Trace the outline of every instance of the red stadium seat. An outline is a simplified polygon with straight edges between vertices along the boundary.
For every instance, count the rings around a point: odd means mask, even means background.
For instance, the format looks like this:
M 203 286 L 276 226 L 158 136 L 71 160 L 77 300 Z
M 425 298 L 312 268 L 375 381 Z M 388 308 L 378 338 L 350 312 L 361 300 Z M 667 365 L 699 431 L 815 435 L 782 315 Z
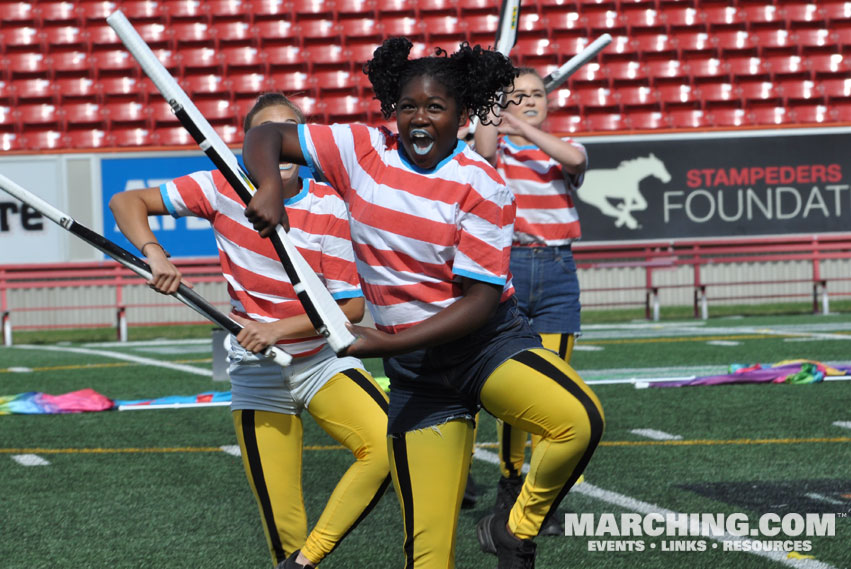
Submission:
M 618 34 L 626 34 L 627 30 L 626 22 L 617 10 L 598 11 L 591 12 L 583 16 L 582 22 L 590 35 L 595 37 L 603 33 Z
M 551 104 L 557 113 L 564 113 L 576 115 L 580 115 L 580 109 L 579 98 L 574 94 L 578 92 L 586 92 L 593 93 L 598 88 L 602 86 L 586 86 L 584 85 L 573 89 L 561 88 L 556 90 L 550 94 L 550 98 Z
M 838 25 L 845 25 L 851 22 L 851 2 L 844 0 L 823 0 L 817 4 L 820 10 L 819 15 L 823 17 L 829 26 L 834 27 Z
M 679 5 L 668 7 L 661 11 L 668 32 L 672 34 L 678 34 L 682 32 L 706 32 L 706 27 L 705 22 L 700 16 L 700 11 L 685 3 Z
M 465 16 L 475 14 L 489 13 L 494 14 L 498 14 L 499 4 L 491 1 L 492 0 L 458 0 L 458 8 L 461 16 Z M 381 2 L 385 2 L 388 0 L 378 0 Z
M 4 21 L 13 24 L 36 24 L 37 10 L 34 9 L 34 2 L 6 2 L 3 8 L 3 17 Z
M 239 46 L 235 47 L 226 47 L 219 50 L 221 60 L 224 64 L 225 72 L 227 74 L 237 70 L 241 71 L 262 72 L 266 67 L 266 59 L 262 50 L 252 46 Z
M 416 4 L 415 0 L 377 0 L 376 7 L 379 21 L 388 15 L 414 15 L 416 12 Z
M 567 11 L 576 11 L 575 0 L 537 0 L 536 4 L 538 9 L 541 13 L 549 15 L 551 13 L 559 13 Z
M 50 58 L 50 66 L 53 73 L 54 77 L 89 77 L 93 64 L 85 52 L 77 51 L 71 52 L 61 52 L 53 54 Z
M 674 110 L 683 108 L 690 109 L 699 107 L 700 103 L 700 94 L 697 89 L 688 84 L 664 84 L 656 87 L 657 94 L 664 109 L 669 112 Z
M 375 49 L 379 46 L 375 45 L 376 46 L 365 44 L 357 44 L 349 47 L 347 50 L 349 53 L 349 58 L 352 64 L 352 72 L 356 74 L 362 74 L 362 67 L 364 63 L 372 59 Z
M 178 61 L 181 74 L 204 74 L 222 71 L 222 60 L 220 55 L 216 50 L 206 47 L 194 48 L 179 50 L 180 55 Z
M 150 102 L 148 106 L 150 119 L 153 128 L 155 132 L 160 128 L 165 127 L 169 127 L 179 125 L 179 121 L 171 109 L 170 105 L 164 100 Z
M 298 34 L 298 27 L 287 20 L 281 19 L 272 19 L 270 20 L 260 20 L 254 24 L 254 29 L 259 41 L 261 47 L 276 45 L 299 45 L 300 41 Z
M 806 104 L 804 105 L 795 105 L 794 110 L 795 122 L 802 124 L 810 124 L 831 122 L 833 118 L 828 107 L 824 105 L 812 105 Z
M 628 32 L 632 35 L 654 33 L 667 33 L 666 22 L 661 12 L 645 5 L 639 4 L 637 9 L 622 9 L 622 17 L 627 27 Z
M 425 28 L 420 20 L 409 16 L 387 16 L 382 18 L 380 26 L 381 30 L 385 37 L 398 36 L 403 36 L 407 37 L 413 41 L 425 41 Z
M 653 130 L 670 128 L 671 124 L 667 114 L 657 111 L 642 111 L 638 112 L 632 112 L 628 114 L 627 119 L 628 123 L 632 129 L 639 130 Z
M 257 23 L 262 20 L 278 20 L 285 19 L 289 20 L 291 16 L 290 7 L 284 0 L 253 0 L 250 6 L 250 10 L 253 21 Z
M 743 101 L 744 108 L 755 109 L 756 107 L 775 106 L 783 106 L 783 94 L 776 84 L 770 81 L 755 81 L 757 82 L 746 81 L 738 84 L 739 93 Z
M 798 52 L 795 35 L 784 29 L 777 30 L 755 30 L 749 33 L 747 43 L 762 56 L 779 55 L 791 55 Z
M 290 5 L 293 15 L 298 22 L 311 19 L 334 19 L 334 10 L 333 3 L 322 0 L 291 0 Z
M 77 0 L 77 14 L 83 25 L 87 28 L 92 25 L 97 25 L 103 22 L 111 14 L 119 8 L 118 2 L 106 0 Z
M 382 37 L 382 27 L 376 20 L 372 19 L 363 18 L 361 19 L 348 19 L 340 21 L 339 28 L 343 41 L 347 44 L 365 43 L 380 44 Z
M 317 74 L 309 77 L 306 73 L 300 72 L 285 72 L 274 74 L 269 77 L 267 83 L 270 89 L 284 92 L 285 94 L 304 93 L 311 88 L 311 80 L 316 78 Z M 238 78 L 234 77 L 233 82 L 234 89 L 239 83 Z
M 705 109 L 716 109 L 720 107 L 731 108 L 736 108 L 740 106 L 740 99 L 739 88 L 733 83 L 707 83 L 700 86 L 699 91 L 701 100 Z
M 727 5 L 708 5 L 700 7 L 700 11 L 701 17 L 707 26 L 710 32 L 714 32 L 724 30 L 744 30 L 746 27 L 746 21 L 740 18 L 735 7 Z
M 832 120 L 837 122 L 844 123 L 851 123 L 851 103 L 845 103 L 841 104 L 837 104 L 832 106 L 831 111 L 831 116 Z
M 64 141 L 68 148 L 77 150 L 88 149 L 99 149 L 113 145 L 112 138 L 105 130 L 99 129 L 85 128 L 87 129 L 73 130 L 69 131 L 65 134 Z
M 123 101 L 115 103 L 106 103 L 104 107 L 109 126 L 109 130 L 113 131 L 117 128 L 145 128 L 149 117 L 148 107 L 144 104 L 133 101 Z
M 125 77 L 117 76 L 115 77 L 105 77 L 96 82 L 96 89 L 99 94 L 102 101 L 107 102 L 115 102 L 121 100 L 137 100 L 140 93 L 145 93 L 145 89 L 142 89 L 140 80 L 134 77 Z
M 752 32 L 748 32 L 743 30 L 723 30 L 710 33 L 710 37 L 715 44 L 719 54 L 722 58 L 752 55 L 760 55 L 761 40 L 761 36 L 771 36 L 771 39 L 766 39 L 767 45 L 776 45 L 780 37 L 777 31 L 773 30 L 756 30 Z
M 794 117 L 787 107 L 780 106 L 775 107 L 759 107 L 752 109 L 749 115 L 751 124 L 760 125 L 777 125 L 788 124 L 794 122 Z
M 839 102 L 846 102 L 851 101 L 851 79 L 836 78 L 838 79 L 827 79 L 822 82 L 822 86 L 829 105 Z
M 5 151 L 11 151 L 22 150 L 25 148 L 24 143 L 24 139 L 16 133 L 4 132 L 0 134 L 0 150 Z
M 235 99 L 237 107 L 241 104 L 243 100 L 250 100 L 254 101 L 260 94 L 270 90 L 284 90 L 279 86 L 274 84 L 270 77 L 262 73 L 250 72 L 229 74 L 226 82 L 231 96 Z M 282 74 L 284 77 L 291 74 Z
M 682 108 L 680 109 L 673 109 L 668 111 L 667 115 L 671 123 L 671 127 L 683 129 L 698 128 L 703 128 L 711 126 L 710 119 L 703 110 L 697 109 Z
M 418 0 L 417 5 L 418 13 L 420 17 L 431 15 L 457 15 L 457 3 L 453 0 Z
M 521 65 L 531 67 L 539 67 L 548 64 L 558 62 L 560 54 L 558 50 L 558 46 L 554 44 L 548 39 L 544 38 L 540 39 L 528 38 L 518 40 L 511 53 L 513 59 L 519 61 Z
M 208 17 L 206 2 L 199 0 L 161 0 L 163 11 L 168 17 L 169 21 L 190 21 L 199 22 L 206 21 Z
M 230 82 L 226 81 L 224 77 L 216 74 L 205 74 L 201 75 L 196 75 L 186 76 L 179 80 L 180 85 L 189 95 L 194 100 L 195 97 L 207 97 L 224 98 L 229 96 L 230 88 Z
M 310 122 L 311 117 L 316 117 L 318 112 L 318 106 L 316 98 L 309 96 L 294 96 L 290 98 L 302 111 Z
M 37 4 L 38 17 L 42 26 L 51 26 L 64 25 L 76 23 L 78 16 L 75 3 L 66 1 L 39 1 Z
M 786 27 L 785 11 L 781 8 L 772 4 L 764 3 L 759 3 L 752 5 L 748 5 L 739 7 L 736 12 L 736 18 L 741 21 L 745 22 L 749 29 L 782 29 Z
M 175 52 L 169 49 L 152 49 L 155 55 L 162 65 L 168 69 L 170 73 L 175 74 L 177 73 L 180 67 L 180 59 Z
M 787 79 L 792 78 L 803 79 L 809 77 L 810 73 L 810 69 L 803 58 L 797 55 L 787 56 L 782 55 L 766 58 L 766 65 L 771 74 L 771 77 L 775 80 Z
M 339 95 L 357 95 L 360 84 L 353 72 L 341 70 L 333 70 L 329 71 L 316 71 L 310 78 L 310 83 L 321 100 L 325 94 L 332 93 Z
M 319 106 L 318 110 L 322 113 L 324 122 L 330 124 L 344 122 L 367 122 L 367 110 L 361 99 L 357 96 L 347 95 L 338 96 L 325 96 L 319 100 Z
M 176 32 L 171 26 L 167 26 L 159 22 L 144 22 L 134 26 L 139 34 L 152 49 L 165 49 L 171 47 L 171 40 Z
M 246 22 L 240 21 L 227 21 L 223 22 L 217 22 L 212 25 L 213 34 L 216 41 L 216 45 L 220 48 L 224 48 L 236 46 L 248 46 L 253 45 L 256 41 L 257 33 L 252 25 Z
M 211 48 L 215 46 L 215 37 L 212 27 L 205 22 L 199 21 L 177 21 L 169 24 L 168 32 L 171 34 L 175 46 L 179 51 L 185 48 L 192 47 L 209 47 Z
M 65 147 L 66 143 L 64 138 L 64 134 L 60 131 L 52 129 L 46 130 L 29 130 L 21 134 L 22 148 L 29 150 L 53 150 Z
M 791 0 L 784 2 L 783 8 L 783 15 L 787 29 L 817 27 L 823 25 L 825 21 L 824 8 L 815 3 L 810 1 L 798 2 Z
M 264 48 L 267 63 L 269 70 L 273 72 L 277 70 L 307 71 L 307 54 L 297 46 L 287 45 L 281 45 L 279 46 L 271 46 Z
M 13 79 L 16 77 L 47 77 L 52 70 L 51 59 L 40 53 L 23 52 L 25 53 L 7 53 L 3 60 L 3 66 L 6 70 L 7 77 Z
M 618 0 L 575 0 L 577 6 L 580 11 L 586 11 L 596 9 L 604 9 L 613 10 L 618 7 Z
M 104 23 L 103 25 L 93 25 L 88 27 L 85 34 L 89 47 L 93 50 L 118 49 L 123 45 L 122 41 L 110 26 Z
M 812 77 L 817 80 L 831 77 L 842 76 L 848 76 L 851 72 L 851 58 L 838 53 L 830 54 L 818 54 L 810 56 L 805 60 Z
M 94 81 L 88 78 L 61 78 L 53 81 L 55 93 L 62 104 L 67 101 L 90 102 L 96 102 L 98 94 L 97 86 Z
M 375 0 L 336 0 L 334 8 L 337 17 L 342 20 L 347 19 L 370 19 L 375 20 L 376 13 L 375 12 L 376 4 Z M 423 1 L 419 2 L 421 9 L 429 10 L 431 5 L 440 0 L 431 0 L 430 3 Z
M 83 33 L 82 29 L 76 26 L 62 26 L 60 27 L 46 27 L 44 33 L 44 40 L 48 50 L 51 51 L 55 50 L 86 49 L 87 43 L 87 36 Z
M 579 13 L 574 10 L 569 11 L 554 13 L 547 15 L 547 20 L 549 24 L 549 32 L 552 39 L 557 42 L 564 38 L 586 38 L 588 34 L 585 22 L 582 18 Z
M 615 61 L 606 65 L 605 69 L 612 86 L 616 88 L 620 86 L 643 84 L 649 84 L 650 80 L 643 65 L 636 61 Z
M 226 124 L 234 125 L 236 121 L 236 110 L 229 100 L 225 99 L 202 99 L 195 102 L 196 106 L 202 115 L 213 125 Z
M 596 113 L 588 115 L 586 122 L 588 130 L 592 132 L 601 131 L 614 131 L 627 129 L 627 124 L 622 114 L 617 113 Z
M 152 130 L 152 143 L 156 145 L 167 146 L 195 146 L 196 142 L 186 130 L 181 126 L 163 126 Z
M 678 56 L 681 60 L 686 61 L 693 57 L 717 57 L 720 53 L 716 42 L 711 34 L 704 32 L 694 32 L 682 31 L 673 36 L 673 41 L 677 49 Z
M 609 84 L 608 74 L 606 68 L 596 61 L 592 61 L 582 66 L 573 74 L 569 77 L 567 85 L 572 86 L 583 86 L 587 87 L 594 86 L 605 86 Z M 558 68 L 558 64 L 553 64 L 539 70 L 543 77 Z
M 796 31 L 794 35 L 794 39 L 802 55 L 808 55 L 820 53 L 833 53 L 836 49 L 837 38 L 835 34 L 828 29 L 820 28 L 818 29 L 801 29 Z
M 136 25 L 137 22 L 158 21 L 166 17 L 162 12 L 163 6 L 159 0 L 123 0 L 121 4 L 121 9 L 127 18 Z
M 628 86 L 617 89 L 617 96 L 621 107 L 624 112 L 628 114 L 637 111 L 642 111 L 659 110 L 660 108 L 657 92 L 652 88 L 645 86 Z
M 447 51 L 450 46 L 455 46 L 468 39 L 467 35 L 467 24 L 454 15 L 427 15 L 422 18 L 421 25 L 426 37 L 426 41 L 432 43 L 445 43 Z
M 153 139 L 150 130 L 143 128 L 134 128 L 111 128 L 109 132 L 109 144 L 120 147 L 132 147 L 149 146 L 153 144 Z
M 10 106 L 0 106 L 0 126 L 4 131 L 13 129 L 16 125 L 15 118 L 16 118 Z
M 36 103 L 49 103 L 53 101 L 55 95 L 54 86 L 51 80 L 41 78 L 12 80 L 11 84 L 15 97 L 17 103 L 29 104 Z
M 17 105 L 14 111 L 17 123 L 25 130 L 32 126 L 39 127 L 43 129 L 49 127 L 59 129 L 62 121 L 62 113 L 60 107 L 53 104 L 41 103 L 36 104 L 21 104 Z
M 481 45 L 484 47 L 493 47 L 495 43 L 496 32 L 498 27 L 498 15 L 492 14 L 480 14 L 478 15 L 473 15 L 462 18 L 463 22 L 467 27 L 467 38 L 471 45 Z
M 209 17 L 213 24 L 223 21 L 250 21 L 253 5 L 250 0 L 246 1 L 240 0 L 205 0 Z
M 298 28 L 297 33 L 301 40 L 303 46 L 338 44 L 342 43 L 341 31 L 339 25 L 332 19 L 312 19 L 300 21 L 297 25 Z
M 779 86 L 783 99 L 785 105 L 796 110 L 799 106 L 803 104 L 807 105 L 822 104 L 826 103 L 823 85 L 809 80 L 790 80 L 784 82 Z
M 310 72 L 321 69 L 349 70 L 350 66 L 350 62 L 347 51 L 343 49 L 340 45 L 317 44 L 312 46 L 304 52 L 304 57 L 307 61 L 310 67 Z
M 710 117 L 711 124 L 714 126 L 726 127 L 747 125 L 750 121 L 747 113 L 744 109 L 732 108 L 720 108 L 712 111 Z
M 99 76 L 119 74 L 123 76 L 136 76 L 139 72 L 139 65 L 129 52 L 125 50 L 109 50 L 111 51 L 95 52 L 92 56 L 92 66 L 95 73 Z
M 597 112 L 604 111 L 613 112 L 619 110 L 619 102 L 614 92 L 608 88 L 593 88 L 589 89 L 577 90 L 572 93 L 573 98 L 575 99 L 583 110 Z
M 107 127 L 105 115 L 100 105 L 96 103 L 74 103 L 62 105 L 64 129 L 65 131 L 73 130 L 97 128 L 102 129 Z
M 32 51 L 41 51 L 44 34 L 37 28 L 33 26 L 27 26 L 13 27 L 9 28 L 4 26 L 3 34 L 2 38 L 5 49 L 8 50 L 11 48 L 17 51 L 21 51 L 25 49 Z
M 14 90 L 11 83 L 7 81 L 0 79 L 0 104 L 11 104 L 14 100 Z
M 549 131 L 555 134 L 569 134 L 582 131 L 585 127 L 583 119 L 580 115 L 559 112 L 549 114 L 547 120 L 547 127 Z
M 734 82 L 742 80 L 766 80 L 770 79 L 770 67 L 766 61 L 758 57 L 746 56 L 744 57 L 730 58 L 727 62 L 729 72 Z
M 660 34 L 642 35 L 636 37 L 631 43 L 631 49 L 635 51 L 639 59 L 669 59 L 677 57 L 677 45 L 667 33 Z M 605 56 L 609 48 L 601 53 Z
M 730 78 L 728 66 L 721 59 L 713 58 L 698 59 L 696 58 L 690 59 L 687 65 L 689 74 L 695 84 L 710 82 L 715 82 L 728 81 Z
M 680 84 L 688 81 L 688 68 L 679 59 L 661 60 L 649 60 L 644 67 L 644 71 L 651 82 L 656 85 L 673 83 Z

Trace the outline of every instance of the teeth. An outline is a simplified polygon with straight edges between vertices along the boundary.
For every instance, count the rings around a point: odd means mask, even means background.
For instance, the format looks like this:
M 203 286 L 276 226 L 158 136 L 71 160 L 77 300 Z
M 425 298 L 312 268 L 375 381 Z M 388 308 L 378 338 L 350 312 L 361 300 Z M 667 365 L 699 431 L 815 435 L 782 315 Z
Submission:
M 292 163 L 283 163 L 279 165 L 279 169 L 282 171 L 287 171 L 291 170 L 294 166 L 296 164 Z

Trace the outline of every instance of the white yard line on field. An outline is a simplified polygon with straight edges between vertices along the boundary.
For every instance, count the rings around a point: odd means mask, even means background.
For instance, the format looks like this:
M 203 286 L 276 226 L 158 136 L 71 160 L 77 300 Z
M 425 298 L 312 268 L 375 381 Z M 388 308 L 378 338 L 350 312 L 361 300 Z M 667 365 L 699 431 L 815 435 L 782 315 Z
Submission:
M 666 432 L 653 429 L 633 429 L 629 431 L 634 434 L 655 440 L 682 440 L 683 436 L 672 434 Z
M 127 361 L 139 364 L 165 368 L 203 376 L 212 377 L 213 371 L 186 365 L 173 363 L 121 353 L 82 348 L 55 346 L 18 345 L 14 348 L 44 351 L 50 351 L 76 353 L 116 359 Z
M 598 487 L 586 481 L 571 488 L 570 492 L 587 496 L 629 511 L 645 514 L 657 513 L 664 516 L 678 514 L 676 512 L 615 492 Z M 774 551 L 761 551 L 747 550 L 740 553 L 748 553 L 769 559 L 790 567 L 801 569 L 837 569 L 836 567 L 814 559 L 791 559 L 786 557 L 786 552 Z M 500 461 L 498 454 L 476 447 L 473 458 L 498 465 Z M 704 537 L 708 540 L 714 540 L 722 543 L 726 541 L 751 541 L 747 538 L 726 533 L 720 536 L 709 535 Z M 529 471 L 529 464 L 525 463 L 522 469 L 524 473 Z
M 23 466 L 45 466 L 50 465 L 50 462 L 35 454 L 19 454 L 10 456 L 13 460 Z

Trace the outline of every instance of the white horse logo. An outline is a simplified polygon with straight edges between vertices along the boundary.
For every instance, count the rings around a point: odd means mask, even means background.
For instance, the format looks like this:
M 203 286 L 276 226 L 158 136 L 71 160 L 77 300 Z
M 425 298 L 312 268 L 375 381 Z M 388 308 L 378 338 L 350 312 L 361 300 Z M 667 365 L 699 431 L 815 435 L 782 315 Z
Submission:
M 631 211 L 641 211 L 647 209 L 647 203 L 639 189 L 639 182 L 652 175 L 664 183 L 670 182 L 671 177 L 663 162 L 652 153 L 648 156 L 625 160 L 616 169 L 587 170 L 584 182 L 577 192 L 578 197 L 584 202 L 596 207 L 605 215 L 615 218 L 615 227 L 625 226 L 630 229 L 638 229 L 638 221 L 631 215 Z M 609 200 L 620 201 L 615 207 Z

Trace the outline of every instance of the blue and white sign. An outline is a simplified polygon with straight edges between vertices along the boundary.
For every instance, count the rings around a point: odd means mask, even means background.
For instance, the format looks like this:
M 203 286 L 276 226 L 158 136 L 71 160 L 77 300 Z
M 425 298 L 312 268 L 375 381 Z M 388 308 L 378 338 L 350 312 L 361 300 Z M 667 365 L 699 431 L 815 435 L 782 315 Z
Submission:
M 120 233 L 108 204 L 112 196 L 121 191 L 156 187 L 175 178 L 198 171 L 212 169 L 212 164 L 206 156 L 174 156 L 166 157 L 102 158 L 101 165 L 104 233 L 106 237 L 132 252 L 137 253 L 136 248 Z M 149 224 L 160 243 L 175 257 L 209 257 L 218 255 L 212 228 L 207 220 L 193 217 L 175 218 L 169 215 L 149 217 Z

